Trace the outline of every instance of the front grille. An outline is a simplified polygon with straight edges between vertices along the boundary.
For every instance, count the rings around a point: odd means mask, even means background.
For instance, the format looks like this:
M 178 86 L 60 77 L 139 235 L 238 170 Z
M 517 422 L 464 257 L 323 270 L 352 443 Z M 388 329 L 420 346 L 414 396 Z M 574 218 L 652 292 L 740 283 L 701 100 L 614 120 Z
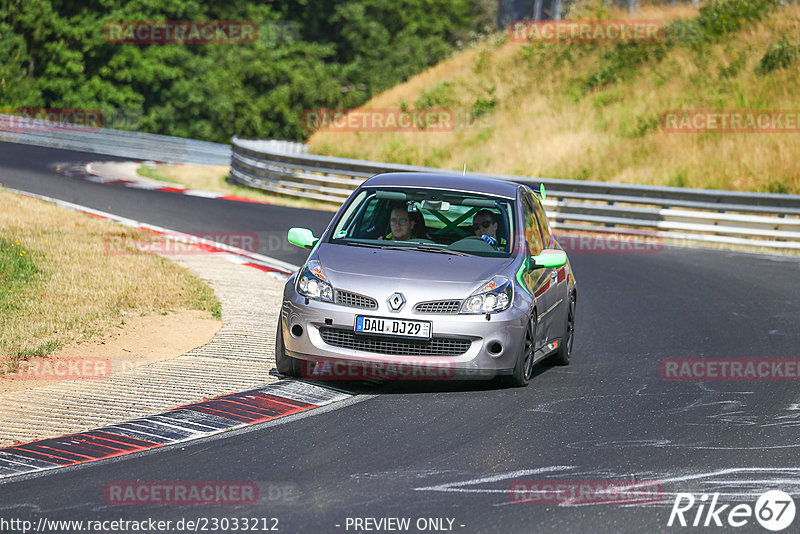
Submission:
M 347 291 L 335 290 L 335 303 L 345 306 L 364 309 L 377 309 L 377 301 L 369 297 Z
M 413 340 L 356 335 L 353 331 L 322 327 L 319 332 L 324 342 L 330 345 L 349 349 L 382 354 L 420 356 L 454 356 L 464 354 L 470 347 L 472 341 L 463 339 L 435 338 L 428 340 Z
M 443 300 L 441 301 L 431 301 L 418 303 L 414 308 L 415 313 L 433 314 L 455 314 L 459 311 L 462 301 L 458 300 Z

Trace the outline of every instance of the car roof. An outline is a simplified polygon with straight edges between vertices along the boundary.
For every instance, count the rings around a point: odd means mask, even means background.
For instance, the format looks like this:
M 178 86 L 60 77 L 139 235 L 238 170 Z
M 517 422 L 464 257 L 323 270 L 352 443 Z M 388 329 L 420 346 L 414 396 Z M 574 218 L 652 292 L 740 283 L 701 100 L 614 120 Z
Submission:
M 419 172 L 396 172 L 375 175 L 364 182 L 361 187 L 400 187 L 423 188 L 478 193 L 503 197 L 511 199 L 516 198 L 516 191 L 520 184 L 514 182 L 488 178 Z

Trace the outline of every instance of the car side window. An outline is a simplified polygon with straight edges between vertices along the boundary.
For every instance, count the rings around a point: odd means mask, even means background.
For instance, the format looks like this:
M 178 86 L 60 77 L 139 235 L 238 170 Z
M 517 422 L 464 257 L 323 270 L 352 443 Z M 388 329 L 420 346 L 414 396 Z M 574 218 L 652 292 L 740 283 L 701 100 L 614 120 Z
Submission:
M 542 236 L 534 207 L 534 203 L 528 194 L 525 194 L 523 198 L 523 212 L 525 236 L 530 255 L 537 255 L 541 253 L 543 249 Z
M 551 234 L 547 218 L 544 210 L 538 198 L 534 196 L 532 199 L 535 213 L 539 222 L 542 233 L 542 241 L 544 248 L 549 248 L 551 241 Z

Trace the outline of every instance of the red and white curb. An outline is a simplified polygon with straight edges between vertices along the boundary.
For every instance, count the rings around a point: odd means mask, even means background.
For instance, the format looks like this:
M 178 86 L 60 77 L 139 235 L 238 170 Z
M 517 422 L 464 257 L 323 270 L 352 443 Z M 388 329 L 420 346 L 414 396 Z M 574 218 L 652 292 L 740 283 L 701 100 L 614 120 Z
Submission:
M 156 414 L 77 433 L 20 444 L 0 449 L 0 479 L 108 459 L 197 439 L 304 412 L 350 398 L 355 395 L 327 387 L 287 378 L 259 388 L 194 403 Z M 24 196 L 42 200 L 95 217 L 116 222 L 131 227 L 167 235 L 171 238 L 199 246 L 209 252 L 222 255 L 233 262 L 258 269 L 283 279 L 298 267 L 279 260 L 194 236 L 143 223 L 58 199 L 0 186 L 0 188 Z
M 16 445 L 0 449 L 0 479 L 68 466 L 73 466 L 194 440 L 304 412 L 350 398 L 352 395 L 313 384 L 292 380 L 281 380 L 264 387 L 187 405 L 157 414 L 74 434 Z
M 102 175 L 101 173 L 95 171 L 93 163 L 84 163 L 76 164 L 61 164 L 55 167 L 56 172 L 62 175 L 102 184 L 119 185 L 126 187 L 172 193 L 198 197 L 218 199 L 259 204 L 269 204 L 268 202 L 256 200 L 241 196 L 209 191 L 190 189 L 179 184 L 169 185 L 164 185 L 155 180 L 146 179 L 134 180 Z M 161 164 L 157 162 L 146 162 L 140 161 L 136 164 Z
M 1 189 L 19 194 L 30 198 L 34 198 L 48 202 L 98 218 L 115 222 L 130 227 L 162 235 L 173 241 L 198 246 L 210 254 L 214 254 L 224 258 L 234 263 L 260 270 L 279 279 L 285 279 L 292 273 L 298 270 L 298 266 L 270 257 L 200 237 L 137 221 L 84 206 L 46 196 L 0 186 Z

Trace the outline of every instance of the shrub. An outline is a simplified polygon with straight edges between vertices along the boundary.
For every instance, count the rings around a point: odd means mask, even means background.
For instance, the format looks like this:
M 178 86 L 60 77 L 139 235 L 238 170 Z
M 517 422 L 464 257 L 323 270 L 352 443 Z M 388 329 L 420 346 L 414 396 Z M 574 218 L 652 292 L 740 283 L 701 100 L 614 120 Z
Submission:
M 755 70 L 757 74 L 766 74 L 775 70 L 786 68 L 797 58 L 799 47 L 791 45 L 783 36 L 778 42 L 774 44 L 769 48 L 761 59 L 759 64 Z
M 781 0 L 713 0 L 708 4 L 700 9 L 700 14 L 697 20 L 706 38 L 710 40 L 738 31 L 744 27 L 747 23 L 760 20 L 779 4 Z
M 470 113 L 471 121 L 474 121 L 493 111 L 497 104 L 497 100 L 495 96 L 495 88 L 490 88 L 488 98 L 478 98 L 473 105 Z
M 415 103 L 416 109 L 425 110 L 436 107 L 443 108 L 451 106 L 454 102 L 455 93 L 453 84 L 449 82 L 443 82 L 428 91 L 423 91 Z

